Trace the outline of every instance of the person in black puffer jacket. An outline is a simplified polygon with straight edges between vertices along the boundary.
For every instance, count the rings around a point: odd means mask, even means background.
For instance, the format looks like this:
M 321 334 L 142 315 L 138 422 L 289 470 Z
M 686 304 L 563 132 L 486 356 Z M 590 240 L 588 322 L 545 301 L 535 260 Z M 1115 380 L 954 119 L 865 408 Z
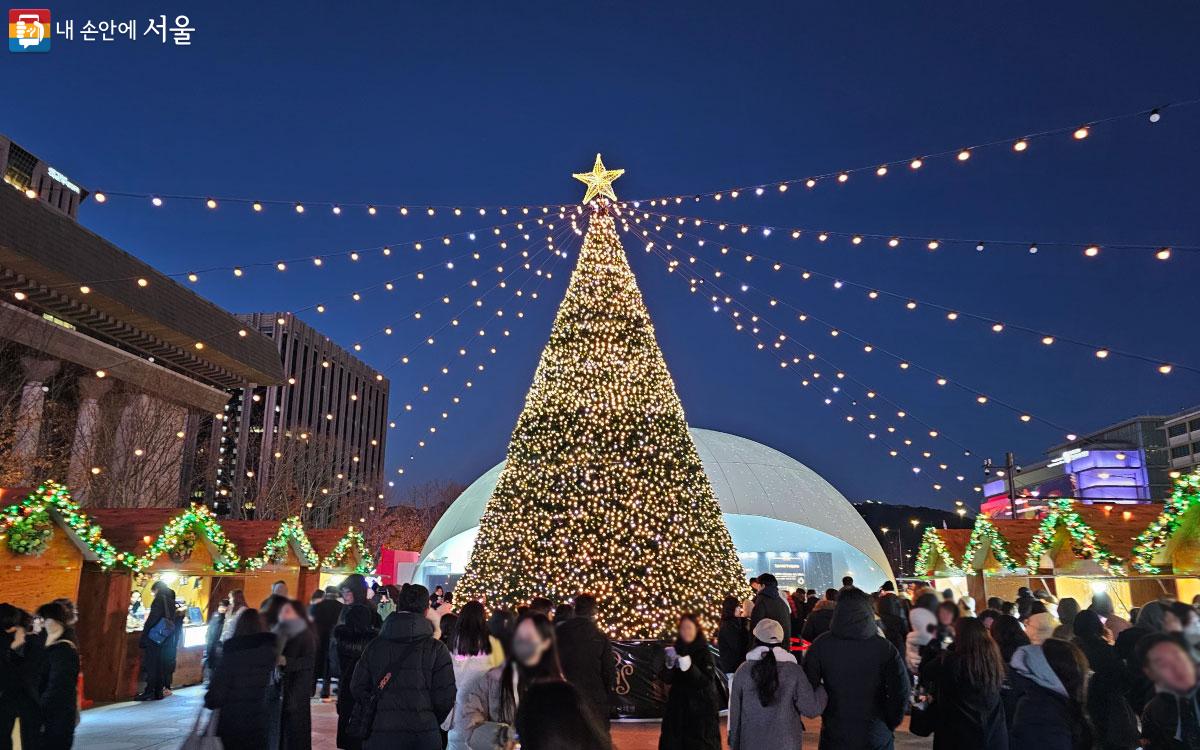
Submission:
M 266 747 L 269 729 L 267 692 L 274 676 L 276 664 L 276 635 L 264 629 L 262 618 L 256 610 L 248 609 L 240 615 L 232 635 L 223 645 L 223 658 L 218 661 L 212 674 L 205 698 L 205 706 L 210 709 L 220 709 L 217 731 L 225 750 L 255 750 Z
M 784 636 L 783 643 L 790 644 L 791 630 L 791 609 L 779 591 L 777 579 L 773 574 L 765 573 L 758 578 L 761 587 L 755 597 L 750 619 L 750 626 L 752 630 L 762 619 L 772 619 L 779 623 L 784 629 Z
M 271 730 L 268 741 L 273 748 L 276 740 L 281 750 L 312 750 L 311 716 L 311 699 L 317 646 L 316 637 L 308 621 L 305 608 L 300 602 L 273 594 L 264 603 L 261 613 L 277 637 L 276 648 L 281 661 L 279 689 L 277 693 L 280 710 L 277 731 Z
M 694 615 L 686 614 L 681 617 L 674 646 L 675 656 L 672 661 L 668 653 L 667 662 L 660 671 L 660 679 L 670 686 L 662 720 L 658 750 L 719 750 L 722 746 L 719 723 L 719 711 L 725 707 L 716 680 L 721 679 L 717 675 L 708 642 L 700 622 Z
M 595 622 L 597 607 L 596 598 L 589 594 L 580 594 L 575 601 L 575 616 L 556 624 L 556 635 L 561 665 L 565 678 L 578 690 L 584 701 L 592 710 L 599 725 L 607 730 L 609 726 L 609 717 L 612 694 L 616 685 L 616 667 L 611 641 Z
M 454 707 L 456 687 L 451 656 L 445 645 L 433 637 L 433 625 L 425 616 L 429 603 L 429 591 L 422 585 L 412 585 L 401 592 L 397 611 L 388 616 L 377 639 L 368 644 L 353 672 L 351 687 L 356 701 L 367 701 L 386 674 L 392 674 L 379 699 L 377 710 L 369 737 L 363 743 L 365 750 L 441 750 L 442 744 L 440 726 Z
M 717 633 L 717 640 L 720 670 L 731 680 L 733 674 L 745 660 L 750 647 L 750 635 L 747 618 L 739 616 L 740 603 L 736 597 L 729 596 L 723 601 L 722 614 Z
M 828 704 L 823 714 L 819 748 L 823 750 L 890 750 L 894 745 L 893 730 L 901 723 L 908 702 L 911 685 L 908 671 L 898 650 L 877 632 L 870 597 L 860 590 L 846 589 L 839 593 L 830 630 L 816 639 L 806 654 L 804 669 L 813 687 L 824 686 L 828 694 Z
M 74 733 L 79 718 L 76 687 L 80 669 L 80 661 L 77 646 L 65 637 L 71 619 L 67 609 L 56 601 L 38 607 L 37 614 L 44 622 L 45 639 L 40 658 L 38 676 L 38 707 L 42 725 L 40 738 L 36 747 L 42 750 L 68 750 L 73 746 Z
M 343 750 L 361 750 L 362 741 L 350 735 L 349 726 L 355 703 L 354 694 L 350 684 L 354 671 L 365 648 L 380 632 L 372 625 L 372 611 L 366 606 L 357 604 L 345 607 L 341 613 L 342 622 L 335 626 L 332 632 L 330 647 L 334 673 L 339 675 L 337 710 L 338 719 L 337 730 L 337 747 Z

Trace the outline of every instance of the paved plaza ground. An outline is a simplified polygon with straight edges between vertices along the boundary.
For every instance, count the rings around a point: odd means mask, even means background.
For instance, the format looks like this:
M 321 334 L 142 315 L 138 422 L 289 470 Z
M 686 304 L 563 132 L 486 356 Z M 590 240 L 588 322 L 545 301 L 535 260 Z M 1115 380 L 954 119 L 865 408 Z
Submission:
M 84 711 L 76 735 L 75 747 L 85 750 L 176 750 L 191 727 L 203 695 L 203 687 L 178 689 L 174 695 L 162 701 L 143 703 L 125 702 L 98 707 Z M 615 725 L 613 731 L 615 750 L 656 750 L 659 730 L 657 723 L 628 723 Z M 313 702 L 314 750 L 335 750 L 336 715 L 334 704 Z M 931 741 L 914 737 L 902 729 L 897 734 L 897 749 L 902 750 L 924 750 L 930 747 Z M 820 721 L 806 722 L 805 747 L 816 748 Z

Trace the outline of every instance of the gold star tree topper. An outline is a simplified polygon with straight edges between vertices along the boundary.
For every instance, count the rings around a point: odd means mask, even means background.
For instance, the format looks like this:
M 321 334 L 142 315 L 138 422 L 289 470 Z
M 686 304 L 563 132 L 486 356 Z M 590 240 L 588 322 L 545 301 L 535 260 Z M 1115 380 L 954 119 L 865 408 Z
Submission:
M 624 174 L 625 169 L 612 170 L 606 169 L 598 152 L 592 172 L 576 173 L 571 176 L 586 184 L 587 188 L 583 203 L 588 203 L 598 196 L 604 196 L 615 202 L 616 196 L 611 183 Z

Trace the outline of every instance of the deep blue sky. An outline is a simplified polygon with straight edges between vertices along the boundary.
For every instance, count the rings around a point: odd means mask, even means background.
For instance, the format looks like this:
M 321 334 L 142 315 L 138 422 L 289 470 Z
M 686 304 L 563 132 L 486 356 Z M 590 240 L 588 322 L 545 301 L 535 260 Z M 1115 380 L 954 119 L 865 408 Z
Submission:
M 569 172 L 587 170 L 596 151 L 629 173 L 615 185 L 622 197 L 696 192 L 869 164 L 1090 120 L 1200 95 L 1200 5 L 1179 3 L 767 3 L 723 5 L 700 3 L 53 3 L 55 19 L 102 20 L 187 13 L 197 29 L 190 48 L 144 38 L 106 43 L 56 40 L 49 55 L 3 55 L 1 130 L 88 188 L 326 201 L 464 205 L 578 201 L 582 191 Z M 1170 111 L 1156 126 L 1139 119 L 1099 129 L 1083 144 L 1064 137 L 1039 142 L 1019 157 L 1006 148 L 980 152 L 967 164 L 939 160 L 915 175 L 904 171 L 749 201 L 683 205 L 687 214 L 852 231 L 1003 239 L 1200 244 L 1195 185 L 1200 166 L 1200 107 Z M 933 253 L 908 245 L 791 242 L 779 234 L 737 244 L 855 280 L 1053 332 L 1195 364 L 1196 255 L 1159 263 L 1145 253 L 1108 252 L 1087 261 L 1076 247 L 1039 252 L 955 246 Z M 691 423 L 761 440 L 812 466 L 853 499 L 872 498 L 949 506 L 972 482 L 933 492 L 930 471 L 917 477 L 776 365 L 640 248 L 626 244 Z M 835 324 L 1074 430 L 1091 430 L 1135 413 L 1170 412 L 1200 402 L 1200 377 L 1182 371 L 1164 379 L 1152 367 L 1063 346 L 1040 347 L 1029 338 L 881 301 L 868 304 L 862 293 L 722 260 L 711 243 L 698 254 Z M 449 220 L 275 208 L 257 217 L 246 208 L 116 200 L 82 209 L 81 222 L 165 271 L 258 262 L 394 243 L 490 225 L 492 217 Z M 414 462 L 407 455 L 452 395 L 439 381 L 465 379 L 461 363 L 445 378 L 436 373 L 467 333 L 445 335 L 408 368 L 390 370 L 394 414 L 408 401 L 417 405 L 389 435 L 390 468 L 410 466 L 405 482 L 442 478 L 469 481 L 502 457 L 566 279 L 563 265 L 460 406 Z M 412 312 L 482 269 L 469 263 L 349 304 L 348 293 L 447 256 L 441 247 L 359 262 L 203 277 L 195 289 L 231 310 L 293 309 L 325 300 L 328 313 L 303 315 L 346 347 L 393 322 L 397 334 L 369 340 L 363 358 L 383 369 L 447 316 L 412 320 Z M 781 311 L 763 311 L 792 334 L 980 455 L 1036 457 L 1063 434 L 945 388 Z M 964 460 L 940 437 L 931 447 L 971 480 L 979 480 L 978 456 Z

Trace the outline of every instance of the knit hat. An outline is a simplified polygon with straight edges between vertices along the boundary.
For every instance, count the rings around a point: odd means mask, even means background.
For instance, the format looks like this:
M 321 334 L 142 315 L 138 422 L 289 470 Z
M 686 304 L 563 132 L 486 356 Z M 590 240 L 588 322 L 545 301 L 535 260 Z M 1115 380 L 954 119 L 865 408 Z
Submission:
M 764 618 L 753 628 L 753 635 L 756 640 L 761 643 L 771 645 L 777 645 L 782 643 L 784 638 L 784 632 L 781 624 L 772 619 Z

